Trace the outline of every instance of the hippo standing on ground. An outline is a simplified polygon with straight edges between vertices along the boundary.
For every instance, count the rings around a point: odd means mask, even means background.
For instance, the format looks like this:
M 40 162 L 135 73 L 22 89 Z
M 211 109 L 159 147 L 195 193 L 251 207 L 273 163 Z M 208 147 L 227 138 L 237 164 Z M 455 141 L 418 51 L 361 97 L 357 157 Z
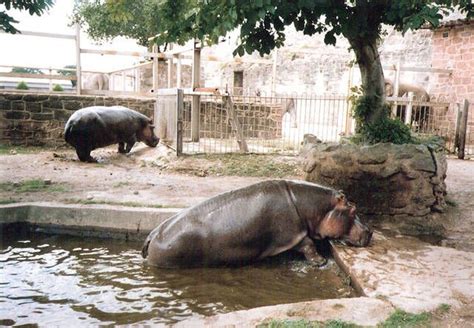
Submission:
M 156 147 L 160 139 L 155 136 L 151 119 L 142 114 L 128 108 L 120 106 L 104 107 L 106 106 L 93 106 L 77 110 L 68 120 L 65 127 L 65 138 L 66 142 L 75 147 L 77 155 L 81 161 L 88 162 L 96 162 L 96 160 L 90 156 L 90 152 L 95 149 L 118 143 L 118 153 L 129 153 L 136 141 L 141 141 L 151 147 Z
M 319 185 L 301 181 L 272 180 L 262 182 L 243 188 L 224 193 L 178 213 L 165 221 L 152 231 L 144 242 L 142 255 L 150 265 L 166 268 L 226 265 L 243 265 L 293 249 L 303 253 L 312 264 L 322 265 L 326 261 L 317 253 L 313 240 L 324 239 L 340 239 L 354 246 L 368 246 L 373 232 L 361 223 L 355 213 L 355 207 L 347 201 L 342 193 Z

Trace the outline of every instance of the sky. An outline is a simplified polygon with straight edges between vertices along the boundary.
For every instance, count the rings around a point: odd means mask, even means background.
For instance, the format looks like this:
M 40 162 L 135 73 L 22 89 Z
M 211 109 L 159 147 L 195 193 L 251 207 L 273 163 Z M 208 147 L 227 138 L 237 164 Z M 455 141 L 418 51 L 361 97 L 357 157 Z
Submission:
M 48 38 L 6 34 L 0 32 L 0 65 L 35 67 L 50 67 L 59 68 L 69 65 L 75 65 L 75 44 L 74 40 Z M 14 25 L 19 30 L 75 35 L 75 28 L 68 26 L 72 12 L 74 0 L 56 0 L 54 5 L 49 11 L 41 16 L 32 16 L 27 12 L 11 10 L 7 13 L 20 22 Z M 121 56 L 105 56 L 89 54 L 81 54 L 81 65 L 83 70 L 105 72 L 130 66 L 138 62 L 139 57 Z M 146 51 L 146 49 L 137 45 L 135 41 L 117 37 L 112 43 L 107 43 L 99 46 L 89 39 L 83 31 L 81 37 L 81 48 L 96 49 L 104 49 L 134 51 Z M 10 71 L 9 68 L 0 67 L 0 71 Z M 0 10 L 5 10 L 4 6 L 0 4 Z

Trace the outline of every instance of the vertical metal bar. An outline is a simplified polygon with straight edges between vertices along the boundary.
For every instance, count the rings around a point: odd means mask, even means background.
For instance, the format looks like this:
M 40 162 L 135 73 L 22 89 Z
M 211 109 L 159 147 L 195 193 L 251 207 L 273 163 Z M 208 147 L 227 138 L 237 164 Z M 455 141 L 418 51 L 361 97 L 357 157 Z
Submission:
M 192 101 L 191 114 L 191 126 L 192 142 L 199 142 L 200 118 L 200 95 L 193 95 Z M 201 48 L 197 46 L 197 41 L 194 41 L 193 59 L 192 74 L 192 89 L 194 92 L 195 88 L 200 88 L 200 70 L 201 52 Z
M 183 118 L 184 98 L 184 94 L 182 89 L 177 89 L 177 93 L 176 102 L 177 100 L 176 109 L 176 152 L 177 156 L 179 156 L 183 154 Z
M 414 93 L 413 92 L 409 92 L 408 95 L 408 102 L 406 107 L 405 118 L 405 124 L 410 125 L 411 127 L 412 119 L 411 121 L 412 116 L 412 112 L 413 104 Z
M 176 82 L 177 88 L 181 88 L 181 78 L 182 72 L 181 59 L 181 55 L 179 54 L 175 55 L 175 56 L 177 60 L 176 78 Z
M 82 83 L 82 79 L 81 75 L 82 75 L 81 62 L 81 58 L 80 37 L 80 28 L 79 24 L 75 24 L 76 33 L 75 37 L 76 51 L 76 91 L 77 95 L 81 95 Z

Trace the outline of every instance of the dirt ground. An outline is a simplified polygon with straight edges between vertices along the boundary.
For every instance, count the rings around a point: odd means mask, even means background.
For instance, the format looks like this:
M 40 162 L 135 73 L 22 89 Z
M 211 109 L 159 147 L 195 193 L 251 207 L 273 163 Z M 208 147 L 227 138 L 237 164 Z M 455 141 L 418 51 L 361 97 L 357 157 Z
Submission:
M 80 163 L 72 148 L 37 150 L 8 149 L 0 157 L 0 203 L 37 201 L 88 204 L 111 204 L 129 206 L 177 207 L 186 207 L 225 191 L 251 184 L 264 179 L 279 177 L 302 179 L 303 175 L 297 157 L 274 156 L 242 157 L 238 160 L 232 159 L 230 164 L 204 157 L 184 157 L 176 158 L 169 149 L 163 146 L 152 149 L 139 144 L 129 155 L 117 154 L 115 146 L 94 151 L 92 155 L 99 159 L 99 163 Z M 474 251 L 474 160 L 460 160 L 449 157 L 447 178 L 448 196 L 448 207 L 445 214 L 448 231 L 442 245 L 468 251 Z M 27 186 L 33 180 L 45 181 L 48 185 L 33 190 Z M 229 176 L 228 174 L 258 175 L 253 177 L 243 176 Z M 253 162 L 254 168 L 249 163 L 250 158 Z M 289 166 L 297 169 L 288 170 Z

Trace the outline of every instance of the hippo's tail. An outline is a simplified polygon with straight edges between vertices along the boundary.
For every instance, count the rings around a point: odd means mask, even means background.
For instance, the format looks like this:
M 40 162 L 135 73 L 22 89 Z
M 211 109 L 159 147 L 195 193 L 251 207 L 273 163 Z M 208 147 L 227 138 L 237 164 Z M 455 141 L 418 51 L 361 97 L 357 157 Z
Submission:
M 141 253 L 142 257 L 145 258 L 148 256 L 148 250 L 151 240 L 150 236 L 148 236 L 143 245 Z

